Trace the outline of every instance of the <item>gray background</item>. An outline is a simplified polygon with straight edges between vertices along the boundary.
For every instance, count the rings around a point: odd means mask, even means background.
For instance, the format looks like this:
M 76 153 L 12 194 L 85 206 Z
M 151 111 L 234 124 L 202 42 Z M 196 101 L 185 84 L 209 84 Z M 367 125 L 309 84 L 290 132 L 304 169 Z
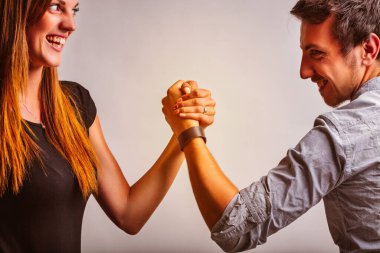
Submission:
M 66 45 L 59 78 L 79 82 L 89 89 L 96 103 L 106 138 L 124 173 L 130 184 L 138 180 L 155 161 L 172 134 L 161 113 L 161 99 L 170 85 L 178 79 L 195 79 L 204 87 L 210 89 L 217 103 L 216 123 L 207 130 L 208 145 L 224 171 L 239 188 L 245 187 L 265 174 L 281 160 L 287 149 L 296 145 L 312 126 L 317 115 L 330 109 L 323 104 L 316 86 L 299 78 L 299 68 L 301 53 L 299 46 L 299 22 L 289 15 L 289 11 L 294 4 L 295 0 L 132 0 L 89 1 L 81 0 L 77 23 L 78 28 Z M 185 164 L 165 199 L 140 233 L 134 236 L 126 235 L 110 221 L 91 196 L 83 220 L 82 247 L 84 253 L 111 252 L 222 252 L 211 240 L 209 232 L 203 221 L 193 197 Z M 258 247 L 254 252 L 339 252 L 330 238 L 322 202 L 288 227 L 269 238 L 267 244 Z

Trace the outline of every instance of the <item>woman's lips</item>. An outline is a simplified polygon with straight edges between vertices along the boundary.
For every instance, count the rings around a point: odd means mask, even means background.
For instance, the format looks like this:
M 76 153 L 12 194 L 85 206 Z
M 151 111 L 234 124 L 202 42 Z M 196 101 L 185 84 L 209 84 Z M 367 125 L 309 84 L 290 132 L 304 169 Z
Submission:
M 61 36 L 55 35 L 47 35 L 46 38 L 47 41 L 50 46 L 54 49 L 59 52 L 61 52 L 63 48 L 65 43 L 66 43 L 66 38 Z

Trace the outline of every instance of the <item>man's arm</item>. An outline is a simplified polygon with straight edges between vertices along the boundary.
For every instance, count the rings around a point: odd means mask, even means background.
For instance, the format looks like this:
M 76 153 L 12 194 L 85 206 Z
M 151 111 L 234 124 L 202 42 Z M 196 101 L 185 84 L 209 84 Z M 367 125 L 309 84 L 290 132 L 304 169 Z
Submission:
M 265 176 L 240 191 L 224 175 L 201 138 L 195 138 L 186 145 L 184 149 L 189 171 L 192 187 L 201 212 L 208 226 L 212 232 L 212 239 L 218 243 L 221 248 L 227 252 L 236 252 L 250 249 L 266 242 L 267 237 L 288 225 L 317 203 L 341 182 L 346 155 L 342 146 L 339 134 L 334 127 L 320 117 L 316 122 L 314 127 L 298 144 L 295 148 L 289 150 L 283 160 Z M 176 136 L 180 135 L 181 120 L 178 116 L 172 113 L 170 103 L 164 103 L 164 113 Z M 202 105 L 198 99 L 190 101 L 191 105 Z M 171 102 L 176 95 L 169 92 L 167 96 L 172 96 Z
M 183 150 L 187 159 L 191 182 L 196 199 L 200 210 L 206 223 L 211 231 L 214 225 L 220 218 L 224 210 L 233 197 L 238 193 L 238 190 L 223 173 L 201 138 L 195 138 L 186 145 Z M 196 81 L 187 81 L 184 86 L 174 85 L 168 89 L 168 96 L 162 100 L 163 106 L 163 112 L 168 123 L 171 127 L 176 138 L 185 130 L 189 128 L 190 120 L 185 121 L 177 116 L 182 113 L 187 113 L 186 108 L 198 106 L 200 111 L 205 106 L 209 106 L 202 97 L 206 97 L 210 96 L 209 91 L 198 89 Z M 182 95 L 186 89 L 190 89 L 194 91 L 186 95 Z
M 200 210 L 204 219 L 210 230 L 211 230 L 216 223 L 222 216 L 223 212 L 234 196 L 238 193 L 238 189 L 233 185 L 229 179 L 225 176 L 204 142 L 202 138 L 194 138 L 189 144 L 185 146 L 184 150 L 189 170 L 189 174 L 194 194 Z

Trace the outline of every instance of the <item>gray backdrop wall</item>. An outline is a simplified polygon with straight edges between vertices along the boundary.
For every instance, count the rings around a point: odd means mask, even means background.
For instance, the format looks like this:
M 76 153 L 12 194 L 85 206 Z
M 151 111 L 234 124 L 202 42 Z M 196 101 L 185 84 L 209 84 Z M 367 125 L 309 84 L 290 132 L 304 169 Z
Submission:
M 81 0 L 77 23 L 78 28 L 69 41 L 64 51 L 64 59 L 60 71 L 61 79 L 77 81 L 89 89 L 96 103 L 106 138 L 126 177 L 131 184 L 141 177 L 157 158 L 172 134 L 161 113 L 161 99 L 170 85 L 178 79 L 195 79 L 203 87 L 210 89 L 217 102 L 217 114 L 215 124 L 207 130 L 208 145 L 224 171 L 239 188 L 245 187 L 265 174 L 281 160 L 287 149 L 296 145 L 312 126 L 316 116 L 328 110 L 320 97 L 316 84 L 299 79 L 299 67 L 301 56 L 299 45 L 299 22 L 290 16 L 289 11 L 296 0 L 119 0 Z M 82 247 L 84 253 L 155 252 L 222 252 L 211 240 L 209 232 L 197 208 L 188 179 L 187 169 L 185 164 L 165 199 L 140 233 L 134 236 L 126 235 L 110 221 L 91 196 L 83 220 Z M 270 238 L 266 244 L 260 247 L 254 252 L 338 252 L 330 236 L 325 218 L 323 203 L 320 203 L 292 224 Z

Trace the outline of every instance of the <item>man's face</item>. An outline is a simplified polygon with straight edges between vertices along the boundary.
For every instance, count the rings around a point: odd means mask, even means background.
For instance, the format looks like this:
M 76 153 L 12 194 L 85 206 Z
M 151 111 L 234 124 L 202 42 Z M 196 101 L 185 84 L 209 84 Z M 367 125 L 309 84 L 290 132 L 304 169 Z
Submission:
M 301 78 L 305 79 L 309 78 L 318 85 L 320 94 L 324 99 L 325 103 L 330 106 L 336 106 L 352 97 L 352 96 L 360 86 L 364 73 L 362 68 L 360 68 L 361 64 L 360 59 L 360 47 L 353 48 L 346 57 L 342 54 L 340 44 L 333 36 L 331 27 L 334 20 L 334 17 L 329 17 L 326 21 L 318 25 L 314 25 L 306 22 L 302 22 L 301 27 L 301 32 L 300 45 L 303 52 L 300 70 Z

